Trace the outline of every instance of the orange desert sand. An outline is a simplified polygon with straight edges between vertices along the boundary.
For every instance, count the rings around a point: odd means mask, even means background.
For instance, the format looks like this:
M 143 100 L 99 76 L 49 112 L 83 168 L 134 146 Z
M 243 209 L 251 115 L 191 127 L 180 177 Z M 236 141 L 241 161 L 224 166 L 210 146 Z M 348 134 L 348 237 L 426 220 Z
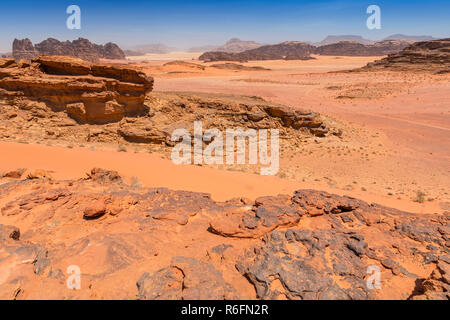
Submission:
M 262 195 L 274 195 L 302 188 L 318 189 L 351 196 L 413 212 L 441 212 L 449 209 L 450 130 L 450 83 L 447 75 L 436 75 L 393 72 L 377 73 L 333 73 L 337 71 L 358 68 L 381 57 L 327 57 L 317 56 L 316 60 L 300 61 L 261 61 L 245 63 L 244 66 L 261 66 L 271 71 L 241 71 L 212 68 L 201 70 L 188 64 L 204 66 L 214 64 L 188 60 L 186 65 L 163 66 L 168 62 L 158 60 L 136 64 L 155 79 L 154 91 L 183 91 L 228 93 L 259 96 L 269 101 L 280 103 L 296 108 L 305 108 L 328 115 L 345 123 L 348 129 L 361 135 L 361 142 L 345 141 L 345 145 L 320 141 L 307 145 L 282 161 L 278 177 L 262 177 L 257 174 L 247 174 L 239 172 L 226 172 L 190 166 L 175 166 L 168 160 L 160 160 L 157 155 L 121 153 L 113 146 L 109 152 L 84 148 L 69 149 L 23 144 L 0 143 L 2 154 L 9 155 L 1 160 L 0 170 L 11 170 L 19 167 L 52 170 L 56 177 L 73 178 L 81 176 L 90 168 L 98 166 L 118 171 L 129 176 L 136 176 L 146 185 L 205 192 L 210 192 L 215 199 L 222 200 L 237 196 L 253 198 Z M 420 203 L 413 201 L 418 191 L 425 192 L 427 201 Z
M 0 252 L 0 299 L 358 299 L 446 299 L 450 261 L 448 254 L 448 224 L 450 205 L 450 73 L 434 74 L 422 72 L 348 72 L 383 57 L 344 57 L 318 56 L 308 61 L 260 61 L 236 64 L 202 63 L 192 53 L 158 56 L 148 56 L 121 62 L 141 70 L 155 82 L 137 73 L 138 85 L 145 84 L 144 91 L 154 86 L 144 100 L 154 108 L 164 108 L 164 99 L 173 99 L 175 107 L 183 109 L 173 92 L 184 92 L 196 104 L 212 97 L 221 101 L 237 99 L 235 95 L 245 95 L 262 104 L 282 104 L 297 110 L 309 110 L 320 116 L 320 130 L 330 132 L 324 137 L 313 133 L 281 139 L 280 169 L 276 176 L 262 176 L 250 165 L 221 166 L 174 165 L 164 144 L 135 143 L 122 138 L 135 139 L 142 137 L 141 131 L 152 132 L 139 118 L 124 118 L 118 123 L 96 124 L 77 123 L 35 104 L 31 111 L 25 103 L 20 109 L 8 109 L 3 118 L 0 171 L 6 174 L 0 183 L 0 239 L 6 244 Z M 365 283 L 367 265 L 380 267 L 383 284 L 382 290 L 369 290 Z M 71 265 L 81 266 L 82 290 L 66 290 L 67 267 Z M 88 111 L 78 104 L 69 106 L 65 113 L 87 118 Z M 56 124 L 41 135 L 43 121 Z M 106 140 L 90 140 L 101 130 Z M 89 131 L 88 138 L 81 141 L 85 129 Z M 51 80 L 60 81 L 55 75 L 45 75 Z M 161 139 L 158 131 L 149 138 Z M 293 133 L 292 128 L 282 128 L 284 132 Z M 156 117 L 172 114 L 162 111 Z M 205 99 L 198 92 L 209 93 Z

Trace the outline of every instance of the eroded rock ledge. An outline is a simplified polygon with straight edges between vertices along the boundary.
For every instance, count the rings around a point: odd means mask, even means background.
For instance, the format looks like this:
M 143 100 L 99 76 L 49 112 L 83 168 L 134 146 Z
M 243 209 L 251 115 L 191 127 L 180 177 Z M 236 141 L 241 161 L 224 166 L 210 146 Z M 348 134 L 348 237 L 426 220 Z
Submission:
M 153 89 L 153 78 L 147 76 L 138 70 L 126 66 L 105 64 L 90 63 L 80 59 L 60 56 L 42 56 L 34 59 L 30 63 L 23 61 L 16 62 L 11 58 L 0 59 L 0 97 L 10 99 L 16 104 L 24 103 L 24 101 L 34 101 L 43 102 L 54 111 L 66 111 L 69 116 L 82 123 L 104 123 L 121 120 L 125 115 L 136 115 L 145 113 L 147 109 L 144 105 L 145 95 Z
M 4 275 L 0 281 L 0 299 L 59 299 L 68 298 L 101 299 L 250 299 L 449 299 L 450 269 L 450 243 L 449 214 L 412 214 L 350 198 L 312 190 L 298 190 L 294 194 L 262 197 L 255 200 L 235 199 L 224 202 L 215 202 L 206 194 L 157 188 L 150 189 L 128 184 L 117 172 L 94 169 L 82 180 L 56 181 L 45 175 L 29 175 L 29 179 L 22 180 L 7 176 L 0 180 L 0 214 L 2 218 L 0 233 L 1 267 Z M 82 272 L 82 290 L 68 290 L 65 283 L 68 276 L 65 271 L 69 265 L 79 266 Z M 369 265 L 380 269 L 380 289 L 370 289 L 367 285 Z
M 283 148 L 296 149 L 306 140 L 314 137 L 329 138 L 342 137 L 345 127 L 337 121 L 307 109 L 300 110 L 269 102 L 261 98 L 237 95 L 188 92 L 152 92 L 144 98 L 143 93 L 133 96 L 121 91 L 121 93 L 107 92 L 101 94 L 112 94 L 105 103 L 94 92 L 88 96 L 95 100 L 85 103 L 65 103 L 89 99 L 81 90 L 77 99 L 74 92 L 62 97 L 60 103 L 55 99 L 57 107 L 50 108 L 51 102 L 42 102 L 40 99 L 53 100 L 52 95 L 39 97 L 32 87 L 19 87 L 23 81 L 21 75 L 17 80 L 10 76 L 0 81 L 0 139 L 9 139 L 19 137 L 28 142 L 43 141 L 59 143 L 83 144 L 88 143 L 97 144 L 129 146 L 168 154 L 176 142 L 170 140 L 175 129 L 183 128 L 193 134 L 194 121 L 201 121 L 203 131 L 213 128 L 219 130 L 225 135 L 227 129 L 278 129 Z M 17 87 L 12 91 L 1 89 L 3 81 L 16 81 Z M 101 83 L 112 81 L 116 83 L 120 80 L 83 76 L 87 80 Z M 124 108 L 114 109 L 123 92 Z M 78 76 L 67 76 L 67 81 L 78 81 Z M 145 84 L 134 85 L 142 91 Z M 1 101 L 2 97 L 9 97 L 9 101 Z M 53 65 L 49 62 L 52 72 L 56 72 Z M 29 95 L 36 97 L 36 101 L 30 100 Z M 72 72 L 85 72 L 77 69 Z M 35 82 L 39 78 L 32 78 Z
M 389 54 L 387 57 L 368 64 L 364 68 L 353 70 L 356 71 L 381 71 L 385 70 L 408 71 L 433 72 L 439 74 L 450 73 L 450 38 L 445 39 L 435 40 L 414 43 L 397 53 Z

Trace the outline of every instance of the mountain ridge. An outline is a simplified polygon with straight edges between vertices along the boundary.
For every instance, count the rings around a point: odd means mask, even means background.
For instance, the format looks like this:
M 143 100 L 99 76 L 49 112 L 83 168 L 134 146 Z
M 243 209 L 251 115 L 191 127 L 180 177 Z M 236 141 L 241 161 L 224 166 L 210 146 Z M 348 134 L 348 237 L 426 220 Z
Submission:
M 35 45 L 27 38 L 20 40 L 15 38 L 12 45 L 12 54 L 15 59 L 25 59 L 29 60 L 37 57 L 41 55 L 48 55 L 69 56 L 79 58 L 88 61 L 95 62 L 102 58 L 109 59 L 125 59 L 125 55 L 119 46 L 115 43 L 109 42 L 104 45 L 95 44 L 84 38 L 79 38 L 72 41 L 60 41 L 54 38 L 49 38 Z

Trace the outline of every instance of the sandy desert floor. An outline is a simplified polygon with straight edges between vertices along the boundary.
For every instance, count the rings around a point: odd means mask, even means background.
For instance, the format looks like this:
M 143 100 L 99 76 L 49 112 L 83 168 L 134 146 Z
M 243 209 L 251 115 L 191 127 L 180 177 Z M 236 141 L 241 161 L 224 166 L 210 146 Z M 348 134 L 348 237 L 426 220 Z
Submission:
M 188 91 L 230 93 L 262 97 L 267 100 L 296 108 L 309 109 L 331 117 L 344 126 L 343 136 L 327 139 L 313 138 L 297 150 L 284 153 L 277 177 L 263 177 L 245 168 L 227 171 L 195 166 L 176 166 L 169 160 L 161 159 L 158 154 L 117 152 L 117 148 L 101 147 L 91 151 L 88 146 L 71 148 L 9 142 L 0 143 L 1 154 L 0 172 L 20 167 L 51 170 L 57 178 L 77 178 L 95 166 L 116 170 L 129 177 L 136 177 L 145 185 L 212 193 L 213 199 L 224 200 L 237 196 L 253 198 L 260 196 L 291 192 L 300 188 L 317 189 L 350 196 L 408 211 L 434 213 L 450 209 L 450 133 L 450 83 L 448 75 L 408 74 L 391 72 L 383 73 L 347 73 L 338 71 L 358 68 L 380 57 L 319 57 L 315 60 L 303 61 L 260 61 L 242 64 L 250 67 L 259 66 L 270 70 L 243 70 L 231 68 L 213 68 L 214 63 L 203 63 L 179 53 L 152 58 L 159 60 L 131 61 L 155 78 L 155 91 Z M 186 63 L 167 64 L 167 60 L 176 60 L 184 57 Z
M 196 59 L 203 53 L 199 52 L 170 52 L 172 53 L 160 54 L 147 54 L 143 56 L 135 56 L 127 57 L 128 60 L 135 61 L 150 61 L 148 62 L 155 61 L 162 61 L 167 60 L 165 61 L 180 60 L 189 60 Z
M 326 116 L 326 124 L 342 131 L 340 135 L 329 134 L 323 139 L 308 133 L 295 148 L 281 144 L 280 170 L 276 176 L 261 176 L 253 166 L 218 167 L 174 164 L 163 151 L 159 152 L 145 144 L 128 144 L 120 150 L 118 141 L 103 143 L 58 138 L 54 131 L 48 138 L 38 128 L 42 123 L 26 121 L 22 114 L 9 119 L 6 106 L 0 129 L 0 173 L 26 167 L 20 174 L 26 180 L 2 177 L 0 206 L 3 219 L 0 234 L 8 236 L 0 256 L 0 297 L 10 299 L 101 299 L 172 298 L 172 286 L 187 295 L 175 298 L 275 299 L 298 298 L 282 284 L 292 280 L 326 286 L 314 298 L 340 299 L 344 298 L 407 299 L 416 295 L 419 282 L 429 278 L 435 264 L 449 259 L 441 253 L 448 248 L 448 224 L 450 173 L 450 75 L 344 72 L 359 67 L 378 58 L 319 57 L 308 61 L 261 61 L 242 64 L 204 63 L 189 58 L 184 61 L 167 62 L 185 57 L 179 53 L 172 57 L 161 57 L 157 60 L 128 61 L 155 78 L 154 92 L 169 91 L 210 92 L 256 96 L 294 108 L 311 110 Z M 367 265 L 382 265 L 383 290 L 360 296 L 356 279 L 364 279 Z M 82 290 L 66 290 L 65 285 L 67 265 L 81 265 L 83 280 Z M 189 295 L 184 282 L 201 283 L 199 295 Z M 297 206 L 306 212 L 302 218 L 291 212 Z M 96 178 L 95 167 L 121 173 L 99 171 Z M 273 279 L 281 267 L 285 276 Z M 262 295 L 262 289 L 267 283 L 270 290 Z M 223 293 L 230 285 L 237 291 Z M 183 191 L 211 193 L 211 200 L 207 195 Z M 260 279 L 270 269 L 262 286 Z M 306 263 L 299 274 L 298 265 Z M 166 187 L 172 190 L 146 188 Z
M 422 205 L 437 211 L 449 209 L 450 137 L 450 83 L 448 75 L 435 75 L 392 72 L 380 73 L 343 73 L 334 71 L 353 69 L 363 66 L 379 57 L 319 57 L 315 60 L 305 61 L 261 61 L 246 63 L 245 66 L 260 66 L 271 70 L 246 72 L 229 70 L 214 73 L 186 70 L 175 77 L 170 73 L 156 75 L 155 90 L 203 91 L 208 92 L 232 93 L 260 96 L 270 101 L 284 104 L 296 108 L 310 109 L 331 116 L 347 125 L 346 131 L 356 133 L 361 139 L 347 139 L 345 134 L 340 144 L 329 140 L 323 143 L 318 139 L 317 144 L 300 149 L 282 161 L 282 169 L 279 175 L 287 180 L 311 184 L 318 188 L 342 190 L 351 195 L 363 197 L 366 192 L 378 196 L 381 203 L 392 205 L 401 200 L 417 201 L 417 193 L 424 192 L 427 204 Z M 148 67 L 150 73 L 156 67 Z

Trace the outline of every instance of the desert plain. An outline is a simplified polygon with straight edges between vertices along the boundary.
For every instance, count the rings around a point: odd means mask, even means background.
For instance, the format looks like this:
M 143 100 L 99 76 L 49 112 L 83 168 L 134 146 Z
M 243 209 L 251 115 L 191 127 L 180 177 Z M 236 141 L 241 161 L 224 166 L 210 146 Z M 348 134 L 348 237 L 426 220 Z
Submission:
M 2 224 L 18 227 L 22 239 L 47 247 L 44 259 L 38 249 L 7 256 L 0 261 L 0 298 L 34 299 L 61 298 L 110 299 L 160 298 L 333 299 L 405 299 L 424 294 L 416 279 L 428 279 L 440 257 L 429 258 L 426 253 L 436 253 L 438 249 L 428 242 L 447 237 L 448 224 L 445 219 L 450 209 L 450 74 L 395 71 L 352 71 L 383 57 L 314 56 L 311 60 L 274 60 L 224 64 L 199 61 L 187 54 L 177 53 L 160 57 L 135 57 L 131 60 L 114 62 L 137 68 L 154 79 L 153 91 L 147 96 L 163 97 L 168 94 L 205 95 L 213 100 L 217 94 L 263 98 L 267 102 L 320 114 L 330 131 L 326 136 L 306 135 L 291 140 L 287 135 L 280 140 L 280 167 L 276 176 L 264 176 L 252 165 L 176 165 L 170 160 L 169 148 L 121 140 L 80 140 L 69 134 L 59 136 L 52 129 L 44 135 L 34 130 L 33 120 L 25 127 L 18 114 L 0 119 L 0 172 L 4 172 L 0 202 Z M 383 289 L 371 291 L 361 287 L 366 266 L 373 264 L 382 267 Z M 67 290 L 65 272 L 68 265 L 81 266 L 82 290 Z M 425 220 L 437 225 L 414 232 L 399 218 L 404 216 L 407 222 Z M 288 255 L 293 262 L 307 265 L 305 273 L 297 275 L 292 264 L 272 260 L 283 254 Z M 315 198 L 319 204 L 300 219 L 290 211 L 295 202 L 308 209 Z M 262 219 L 259 207 L 271 212 L 265 223 L 256 222 L 241 214 L 249 210 Z M 367 216 L 359 220 L 345 215 L 365 207 Z M 123 208 L 117 212 L 112 209 L 97 215 L 106 203 Z M 328 205 L 343 215 L 340 220 L 329 214 Z M 234 216 L 243 219 L 244 227 L 234 225 Z M 138 207 L 150 198 L 156 202 L 149 206 Z M 308 251 L 314 261 L 302 260 Z M 126 186 L 113 186 L 119 180 Z M 319 255 L 310 252 L 325 249 Z M 16 181 L 17 175 L 28 179 Z M 416 252 L 425 262 L 418 262 Z
M 173 58 L 178 63 L 166 64 L 171 55 L 150 55 L 151 61 L 148 56 L 135 58 L 128 65 L 136 66 L 155 78 L 154 92 L 161 91 L 220 93 L 262 97 L 266 100 L 295 108 L 311 110 L 330 117 L 343 132 L 342 136 L 305 139 L 296 149 L 283 152 L 277 177 L 262 177 L 250 165 L 237 165 L 226 172 L 190 166 L 174 166 L 167 156 L 158 157 L 158 152 L 150 154 L 148 148 L 131 147 L 125 152 L 118 150 L 118 144 L 94 144 L 93 148 L 87 143 L 79 144 L 40 137 L 26 142 L 19 132 L 2 141 L 3 154 L 9 154 L 2 161 L 1 170 L 6 171 L 19 168 L 52 170 L 55 177 L 70 178 L 81 176 L 91 168 L 96 166 L 118 171 L 129 177 L 136 176 L 146 186 L 158 186 L 210 193 L 214 199 L 222 201 L 239 196 L 254 198 L 263 195 L 270 195 L 306 188 L 331 191 L 415 212 L 443 212 L 449 209 L 450 137 L 448 133 L 450 120 L 449 98 L 450 86 L 448 74 L 438 75 L 424 73 L 386 72 L 365 72 L 349 73 L 345 71 L 359 68 L 382 57 L 349 57 L 317 56 L 315 60 L 301 61 L 256 61 L 240 64 L 249 67 L 261 67 L 268 70 L 245 70 L 209 67 L 213 64 L 190 60 L 176 60 L 181 54 L 176 52 Z

